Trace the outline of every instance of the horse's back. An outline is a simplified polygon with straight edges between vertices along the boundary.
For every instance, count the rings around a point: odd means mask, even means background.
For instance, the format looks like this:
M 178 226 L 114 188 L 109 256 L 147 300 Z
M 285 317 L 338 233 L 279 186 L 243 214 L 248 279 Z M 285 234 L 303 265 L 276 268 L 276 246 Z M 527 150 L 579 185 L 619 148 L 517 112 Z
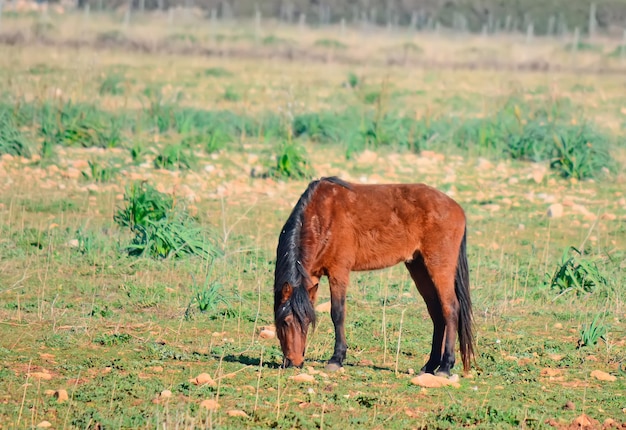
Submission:
M 400 262 L 410 260 L 424 247 L 436 243 L 460 241 L 465 228 L 465 216 L 462 208 L 451 198 L 441 191 L 424 184 L 339 184 L 331 182 L 322 182 L 316 191 L 313 206 L 310 211 L 316 233 L 324 244 L 326 257 L 345 259 L 350 262 L 353 270 L 368 270 L 390 266 Z

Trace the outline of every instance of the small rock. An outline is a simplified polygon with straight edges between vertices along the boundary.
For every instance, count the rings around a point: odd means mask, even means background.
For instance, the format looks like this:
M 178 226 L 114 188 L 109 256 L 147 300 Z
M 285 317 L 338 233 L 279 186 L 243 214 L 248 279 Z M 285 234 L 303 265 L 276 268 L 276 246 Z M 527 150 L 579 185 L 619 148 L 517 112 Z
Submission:
M 305 373 L 301 373 L 299 374 L 288 378 L 296 382 L 305 383 L 312 383 L 316 382 L 314 376 Z
M 56 391 L 54 395 L 57 400 L 58 403 L 62 403 L 69 400 L 69 397 L 67 391 L 64 389 L 60 389 Z
M 227 415 L 231 417 L 240 417 L 247 418 L 249 417 L 248 414 L 241 410 L 229 410 L 228 412 L 227 410 Z
M 545 168 L 538 168 L 533 170 L 532 177 L 534 181 L 538 184 L 542 182 L 545 176 L 546 170 Z
M 616 429 L 619 425 L 615 420 L 611 418 L 608 418 L 604 420 L 603 424 L 603 428 L 611 428 L 616 427 Z
M 615 376 L 600 370 L 595 370 L 591 372 L 591 376 L 601 381 L 611 382 L 616 381 L 617 378 Z
M 358 163 L 363 164 L 373 163 L 377 160 L 378 156 L 377 153 L 369 150 L 365 150 L 359 155 L 357 159 Z
M 52 427 L 52 425 L 49 421 L 45 421 L 45 420 L 41 422 L 35 427 L 40 428 L 48 428 Z
M 78 248 L 79 246 L 79 240 L 77 239 L 72 239 L 68 241 L 66 245 L 71 248 Z
M 563 216 L 563 205 L 559 203 L 555 203 L 551 205 L 550 205 L 547 211 L 547 213 L 548 217 L 553 218 L 559 218 Z
M 333 372 L 341 371 L 343 368 L 343 367 L 335 363 L 329 363 L 325 366 L 325 370 L 332 373 Z
M 477 168 L 480 170 L 486 171 L 487 170 L 492 170 L 494 167 L 492 163 L 488 160 L 484 158 L 479 158 Z
M 568 410 L 574 410 L 576 409 L 575 404 L 571 401 L 567 401 L 565 405 L 564 404 L 563 409 Z
M 33 378 L 45 380 L 50 380 L 52 379 L 52 375 L 50 373 L 44 372 L 32 372 L 34 373 L 29 373 L 29 376 Z
M 540 371 L 540 375 L 545 377 L 552 378 L 559 376 L 562 374 L 562 370 L 560 369 L 549 368 L 545 368 Z
M 330 301 L 326 301 L 328 302 L 321 303 L 316 306 L 315 310 L 318 312 L 322 313 L 326 313 L 330 312 L 331 308 L 331 303 Z
M 259 337 L 263 339 L 272 339 L 275 337 L 276 333 L 273 331 L 266 328 L 265 328 L 261 330 L 259 334 Z
M 208 410 L 213 411 L 214 411 L 220 408 L 219 404 L 216 400 L 212 399 L 208 399 L 203 401 L 200 403 L 200 406 Z
M 449 378 L 440 376 L 436 376 L 428 373 L 424 373 L 415 377 L 410 380 L 412 384 L 427 388 L 437 388 L 445 386 L 452 386 L 456 388 L 460 387 L 460 384 L 456 381 L 454 381 Z
M 217 384 L 209 374 L 205 373 L 201 373 L 195 378 L 193 378 L 189 381 L 197 385 L 208 385 L 213 387 L 218 385 Z
M 582 429 L 596 429 L 600 426 L 598 421 L 592 418 L 585 414 L 583 414 L 573 420 L 573 424 Z
M 163 390 L 160 394 L 160 397 L 163 398 L 170 398 L 172 397 L 172 393 L 171 391 L 166 389 L 167 390 Z
M 415 373 L 414 369 L 413 368 L 409 368 L 408 370 L 408 374 L 410 375 L 414 375 Z

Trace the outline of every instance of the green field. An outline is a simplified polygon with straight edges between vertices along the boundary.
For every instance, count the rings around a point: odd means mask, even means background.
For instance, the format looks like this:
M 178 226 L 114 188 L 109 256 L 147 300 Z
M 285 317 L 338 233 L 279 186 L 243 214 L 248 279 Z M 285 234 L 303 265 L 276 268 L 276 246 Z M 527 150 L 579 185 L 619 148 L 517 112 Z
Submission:
M 626 158 L 626 96 L 620 60 L 615 40 L 600 40 L 572 51 L 563 40 L 537 40 L 530 46 L 522 39 L 393 34 L 369 35 L 364 43 L 358 30 L 266 28 L 256 36 L 251 26 L 223 26 L 218 33 L 146 20 L 125 30 L 105 16 L 90 30 L 80 29 L 81 16 L 67 15 L 43 29 L 36 18 L 4 18 L 0 52 L 0 429 L 31 428 L 47 420 L 53 428 L 520 428 L 606 428 L 626 425 Z M 346 327 L 349 349 L 344 371 L 326 375 L 323 367 L 332 354 L 334 340 L 329 313 L 320 310 L 318 327 L 309 339 L 305 369 L 282 369 L 279 341 L 258 336 L 272 324 L 274 260 L 279 231 L 310 179 L 334 175 L 362 183 L 423 182 L 447 192 L 464 207 L 468 220 L 468 248 L 477 344 L 476 363 L 470 374 L 460 376 L 460 387 L 422 388 L 410 382 L 429 355 L 432 327 L 424 304 L 404 267 L 353 274 L 349 291 Z M 512 66 L 540 60 L 551 65 L 548 71 Z M 292 379 L 301 372 L 314 376 L 313 383 Z M 197 376 L 209 374 L 213 382 L 197 385 Z M 318 302 L 329 301 L 325 282 Z M 13 44 L 9 36 L 20 32 L 25 37 Z M 160 47 L 145 50 L 138 41 Z

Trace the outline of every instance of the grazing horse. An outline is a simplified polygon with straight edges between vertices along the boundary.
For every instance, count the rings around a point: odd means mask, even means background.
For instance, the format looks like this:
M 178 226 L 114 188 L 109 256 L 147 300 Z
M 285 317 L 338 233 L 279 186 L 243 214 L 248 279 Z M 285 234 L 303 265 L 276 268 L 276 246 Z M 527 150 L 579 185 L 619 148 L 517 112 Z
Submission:
M 277 248 L 274 291 L 274 308 L 276 329 L 284 356 L 283 367 L 303 366 L 308 328 L 316 322 L 315 305 L 320 277 L 328 276 L 331 299 L 331 316 L 335 330 L 334 352 L 326 368 L 330 371 L 340 369 L 346 356 L 347 347 L 344 326 L 346 307 L 345 301 L 350 272 L 380 269 L 404 262 L 425 302 L 434 327 L 430 357 L 420 372 L 449 375 L 455 361 L 455 342 L 458 334 L 464 371 L 468 372 L 474 352 L 468 266 L 466 252 L 466 223 L 463 209 L 447 195 L 425 184 L 401 184 L 367 185 L 348 183 L 334 176 L 312 181 L 297 203 L 281 231 Z

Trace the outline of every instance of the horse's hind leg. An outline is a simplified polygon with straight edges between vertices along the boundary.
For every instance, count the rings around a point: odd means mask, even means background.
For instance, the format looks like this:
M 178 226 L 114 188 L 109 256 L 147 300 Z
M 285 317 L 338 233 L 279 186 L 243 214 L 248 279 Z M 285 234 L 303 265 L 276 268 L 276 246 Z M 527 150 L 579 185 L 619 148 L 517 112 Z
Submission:
M 329 280 L 331 300 L 331 318 L 333 322 L 335 330 L 335 343 L 333 355 L 326 366 L 326 370 L 331 371 L 335 371 L 341 368 L 347 352 L 347 345 L 344 325 L 346 309 L 345 302 L 349 277 L 349 272 L 342 275 L 328 275 Z
M 439 367 L 437 374 L 449 375 L 455 363 L 455 349 L 458 327 L 460 306 L 455 289 L 455 277 L 457 261 L 456 262 L 457 255 L 453 253 L 433 252 L 427 252 L 427 250 L 422 250 L 425 265 L 434 286 L 445 328 L 443 350 Z
M 441 363 L 443 344 L 445 332 L 445 323 L 440 302 L 437 293 L 435 286 L 427 270 L 422 257 L 418 255 L 414 260 L 405 263 L 416 285 L 419 292 L 426 303 L 429 314 L 433 323 L 433 331 L 431 351 L 429 359 L 426 364 L 422 367 L 420 373 L 429 373 L 434 374 Z

